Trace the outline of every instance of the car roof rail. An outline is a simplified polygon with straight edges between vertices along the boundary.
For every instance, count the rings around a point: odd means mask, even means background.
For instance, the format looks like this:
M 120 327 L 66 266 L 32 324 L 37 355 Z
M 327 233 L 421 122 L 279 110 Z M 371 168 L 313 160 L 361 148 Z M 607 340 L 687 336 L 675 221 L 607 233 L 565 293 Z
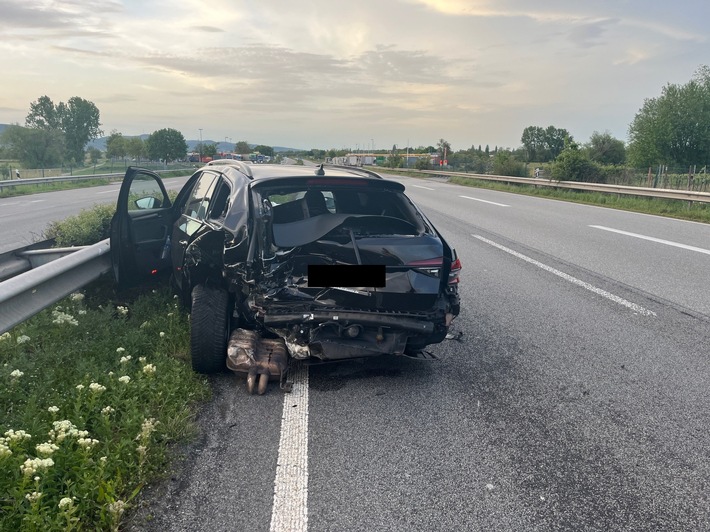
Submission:
M 232 159 L 217 159 L 207 163 L 207 166 L 230 166 L 234 167 L 250 178 L 253 178 L 253 174 L 250 165 L 249 165 L 243 161 Z
M 358 172 L 367 176 L 382 179 L 384 178 L 381 175 L 374 171 L 358 167 L 343 165 L 325 164 L 321 164 L 320 167 L 323 168 L 327 167 L 328 168 L 333 168 L 347 170 L 354 172 Z

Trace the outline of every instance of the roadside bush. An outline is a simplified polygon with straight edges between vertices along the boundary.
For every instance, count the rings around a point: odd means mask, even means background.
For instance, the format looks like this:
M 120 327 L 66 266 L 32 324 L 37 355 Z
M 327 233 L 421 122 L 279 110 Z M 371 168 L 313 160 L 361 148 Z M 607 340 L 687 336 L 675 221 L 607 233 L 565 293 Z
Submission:
M 497 175 L 519 177 L 527 177 L 528 175 L 526 164 L 518 160 L 508 152 L 500 151 L 493 157 L 493 174 Z
M 572 181 L 598 183 L 606 183 L 606 176 L 599 164 L 589 160 L 585 153 L 580 150 L 577 144 L 572 141 L 567 144 L 565 148 L 555 160 L 551 166 L 551 178 L 558 181 Z
M 115 205 L 101 204 L 89 209 L 82 210 L 78 215 L 71 216 L 61 221 L 51 222 L 44 231 L 44 239 L 56 239 L 56 246 L 61 247 L 91 245 L 110 237 L 110 222 L 115 210 Z

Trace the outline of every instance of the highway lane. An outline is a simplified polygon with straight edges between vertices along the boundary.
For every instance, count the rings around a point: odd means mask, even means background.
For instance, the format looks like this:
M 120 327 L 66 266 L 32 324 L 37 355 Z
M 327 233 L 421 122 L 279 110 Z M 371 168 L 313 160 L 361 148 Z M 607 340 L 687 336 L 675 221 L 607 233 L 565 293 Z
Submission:
M 550 256 L 646 293 L 710 317 L 710 298 L 707 291 L 698 288 L 710 284 L 710 225 L 577 204 L 447 184 L 433 180 L 422 181 L 409 179 L 407 193 L 421 206 L 450 214 L 441 225 L 457 225 L 464 221 L 491 235 L 491 240 L 513 241 L 541 257 Z
M 703 253 L 667 245 L 590 227 L 602 225 L 702 248 L 706 227 L 647 217 L 626 219 L 626 213 L 514 196 L 469 188 L 460 195 L 442 183 L 407 180 L 408 189 L 462 257 L 462 312 L 454 326 L 465 334 L 461 342 L 449 341 L 431 349 L 443 359 L 437 362 L 383 359 L 310 367 L 305 396 L 284 395 L 272 388 L 265 397 L 249 397 L 239 379 L 227 373 L 212 378 L 216 399 L 201 412 L 202 440 L 188 450 L 185 463 L 151 500 L 150 521 L 135 521 L 135 530 L 267 530 L 279 510 L 289 514 L 292 530 L 504 530 L 709 530 L 710 507 L 708 503 L 710 402 L 707 397 L 709 325 L 702 297 L 694 297 L 688 285 L 702 278 Z M 278 508 L 273 493 L 281 488 L 278 473 L 298 451 L 307 451 L 307 468 L 289 468 L 291 478 L 306 483 L 306 494 L 295 507 Z M 691 275 L 667 275 L 675 288 L 666 287 L 657 268 L 643 266 L 656 253 Z M 285 429 L 285 412 L 305 406 L 308 417 Z M 290 431 L 307 437 L 283 440 Z
M 52 192 L 48 192 L 4 198 L 0 198 L 0 253 L 13 250 L 43 239 L 43 233 L 50 222 L 62 220 L 70 216 L 78 214 L 81 210 L 90 208 L 97 204 L 115 204 L 120 186 L 120 182 L 115 182 L 108 185 Z M 165 178 L 166 185 L 169 189 L 179 190 L 188 177 Z

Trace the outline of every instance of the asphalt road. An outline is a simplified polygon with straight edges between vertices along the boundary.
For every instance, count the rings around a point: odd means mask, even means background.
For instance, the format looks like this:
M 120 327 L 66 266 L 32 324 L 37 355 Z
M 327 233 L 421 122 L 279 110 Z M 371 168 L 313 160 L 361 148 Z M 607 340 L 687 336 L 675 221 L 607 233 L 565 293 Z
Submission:
M 529 531 L 571 530 L 626 531 L 710 530 L 710 403 L 707 392 L 710 379 L 710 226 L 422 180 L 397 178 L 459 253 L 462 261 L 462 312 L 453 327 L 464 335 L 430 349 L 442 359 L 434 362 L 382 359 L 311 367 L 299 372 L 294 392 L 286 395 L 272 385 L 265 396 L 248 396 L 243 380 L 228 372 L 211 378 L 215 397 L 199 414 L 200 436 L 195 443 L 175 453 L 182 458 L 169 480 L 149 490 L 128 530 L 171 531 L 283 530 L 430 531 L 472 530 Z M 62 200 L 53 195 L 51 210 L 56 213 Z M 16 226 L 0 216 L 3 232 Z
M 457 249 L 462 260 L 462 312 L 454 326 L 465 336 L 431 348 L 441 359 L 435 362 L 383 359 L 310 367 L 298 393 L 285 394 L 272 386 L 264 397 L 247 395 L 243 381 L 228 373 L 211 378 L 216 397 L 200 414 L 201 434 L 169 481 L 155 489 L 148 498 L 150 506 L 130 524 L 133 530 L 309 530 L 314 531 L 469 530 L 532 531 L 567 530 L 710 530 L 710 403 L 708 399 L 710 327 L 710 226 L 406 178 L 409 193 Z

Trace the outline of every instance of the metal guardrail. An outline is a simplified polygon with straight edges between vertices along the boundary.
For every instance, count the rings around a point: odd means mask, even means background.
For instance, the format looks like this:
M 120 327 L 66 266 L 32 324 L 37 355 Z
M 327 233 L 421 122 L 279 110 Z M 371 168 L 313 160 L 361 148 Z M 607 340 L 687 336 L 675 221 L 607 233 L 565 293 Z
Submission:
M 93 245 L 74 248 L 63 248 L 64 254 L 71 250 L 70 254 L 44 264 L 4 281 L 0 285 L 0 334 L 5 332 L 111 270 L 110 241 L 107 239 Z
M 561 188 L 619 194 L 699 202 L 710 203 L 710 193 L 694 191 L 613 185 L 570 181 L 557 181 L 541 178 L 528 178 L 505 176 L 499 176 L 483 174 L 475 174 L 460 172 L 447 172 L 435 170 L 409 170 L 419 173 L 435 175 L 464 177 L 474 179 L 495 181 L 557 188 Z

